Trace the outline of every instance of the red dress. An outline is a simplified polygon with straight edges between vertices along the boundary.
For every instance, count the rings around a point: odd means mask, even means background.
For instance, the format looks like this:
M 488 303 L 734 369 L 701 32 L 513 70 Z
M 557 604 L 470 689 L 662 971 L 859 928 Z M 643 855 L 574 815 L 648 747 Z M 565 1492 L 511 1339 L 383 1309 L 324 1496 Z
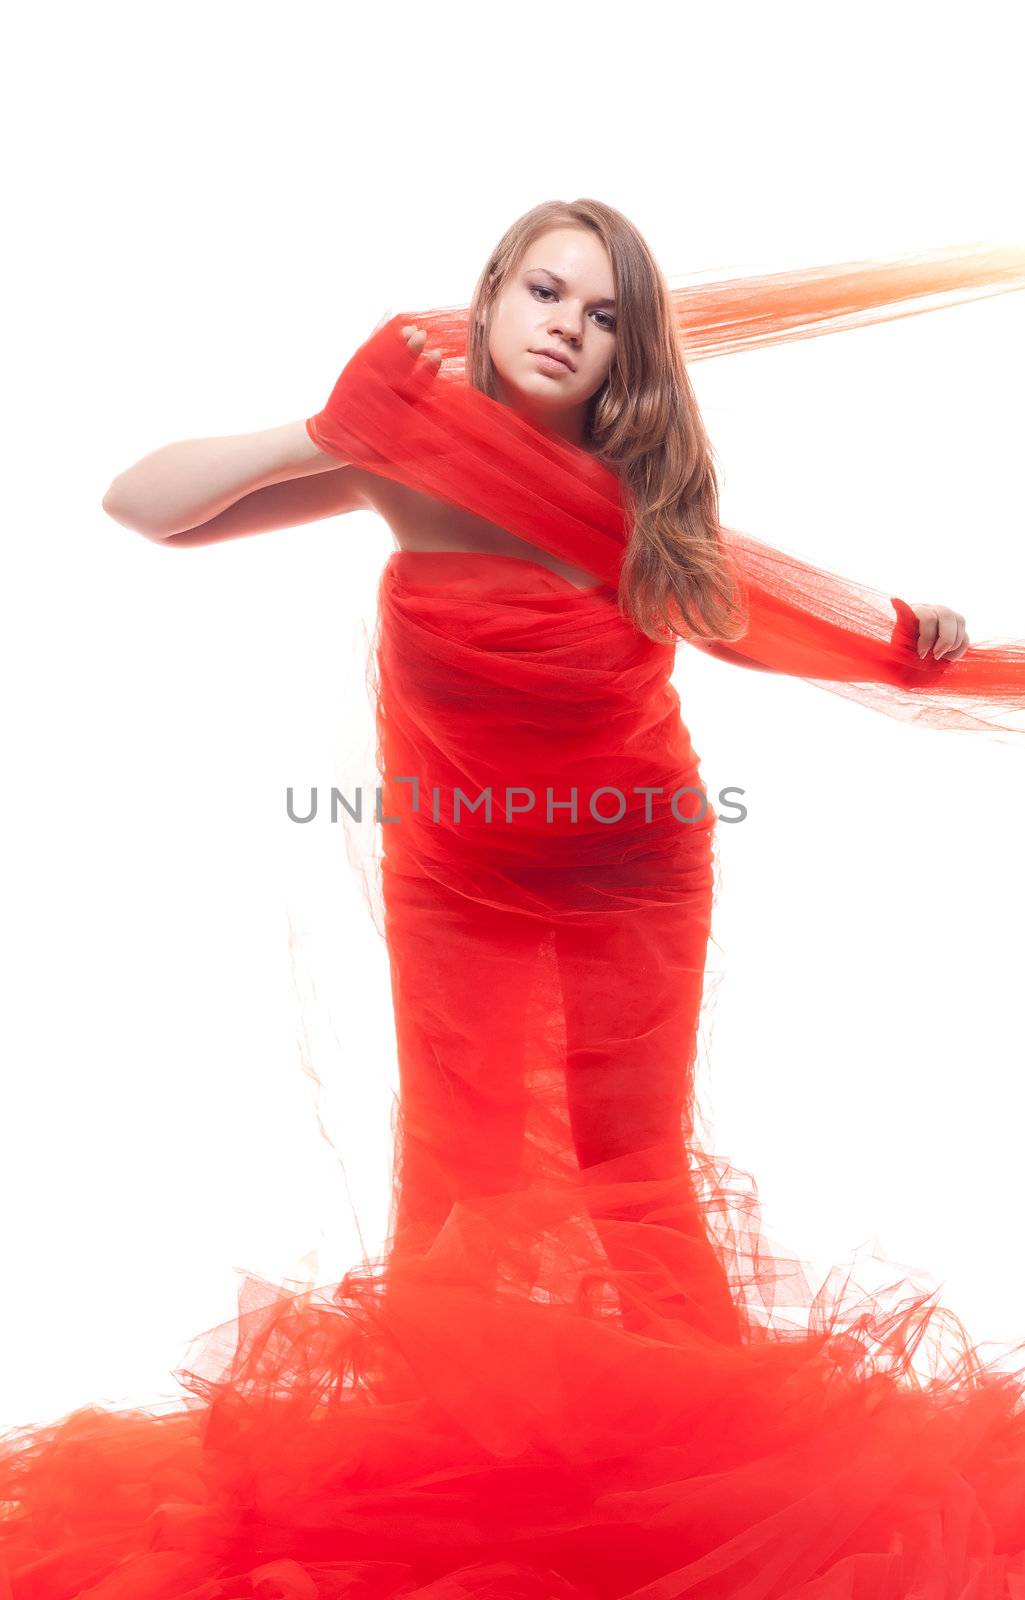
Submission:
M 671 678 L 676 646 L 641 635 L 616 604 L 615 529 L 596 462 L 562 495 L 572 455 L 516 419 L 497 419 L 489 480 L 473 448 L 458 460 L 436 448 L 448 418 L 449 440 L 471 441 L 491 403 L 465 416 L 466 387 L 412 386 L 396 317 L 355 358 L 320 437 L 399 476 L 442 471 L 457 504 L 507 506 L 508 526 L 595 572 L 594 586 L 580 590 L 539 563 L 486 553 L 393 554 L 381 576 L 375 662 L 383 815 L 381 870 L 401 1086 L 388 1249 L 324 1290 L 298 1295 L 249 1279 L 236 1322 L 206 1338 L 181 1370 L 183 1407 L 170 1415 L 82 1408 L 55 1426 L 9 1436 L 0 1449 L 0 1600 L 386 1600 L 674 1600 L 994 1600 L 1025 1596 L 1025 1417 L 1022 1375 L 985 1369 L 953 1316 L 901 1281 L 885 1292 L 812 1297 L 798 1263 L 771 1253 L 751 1190 L 701 1148 L 694 1120 L 694 1061 L 715 879 L 715 821 Z M 922 665 L 863 589 L 843 588 L 861 610 L 821 615 L 838 579 L 795 588 L 812 569 L 749 545 L 750 661 L 878 698 L 898 714 L 982 718 L 1025 705 L 1025 646 L 970 652 L 944 674 Z M 547 524 L 499 472 L 509 442 L 527 451 L 530 493 L 547 493 Z M 949 1367 L 925 1382 L 913 1362 L 930 1336 L 946 1340 Z

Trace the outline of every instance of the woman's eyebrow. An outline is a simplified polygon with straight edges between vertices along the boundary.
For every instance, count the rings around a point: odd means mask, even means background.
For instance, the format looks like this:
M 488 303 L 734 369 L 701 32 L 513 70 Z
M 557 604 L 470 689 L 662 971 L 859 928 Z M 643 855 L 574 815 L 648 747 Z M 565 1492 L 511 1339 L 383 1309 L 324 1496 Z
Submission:
M 547 274 L 564 293 L 567 287 L 566 281 L 560 276 L 547 268 L 539 266 L 526 268 L 527 271 L 541 271 Z M 611 308 L 615 308 L 615 300 L 611 298 L 603 298 L 593 302 L 597 305 Z

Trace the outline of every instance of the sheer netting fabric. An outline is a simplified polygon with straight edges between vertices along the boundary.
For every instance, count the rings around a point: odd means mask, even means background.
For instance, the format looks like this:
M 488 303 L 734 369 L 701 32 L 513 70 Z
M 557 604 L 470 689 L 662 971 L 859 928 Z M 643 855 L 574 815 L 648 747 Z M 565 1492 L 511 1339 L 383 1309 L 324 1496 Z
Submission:
M 484 552 L 393 553 L 380 578 L 372 676 L 383 809 L 379 862 L 399 1080 L 388 1245 L 329 1285 L 299 1293 L 249 1277 L 234 1321 L 199 1338 L 179 1372 L 183 1402 L 171 1412 L 83 1407 L 53 1425 L 9 1431 L 0 1445 L 0 1600 L 393 1600 L 1021 1600 L 1025 1595 L 1025 1369 L 987 1364 L 954 1313 L 894 1269 L 870 1286 L 833 1276 L 813 1291 L 804 1264 L 769 1241 L 751 1181 L 705 1148 L 695 1105 L 695 1060 L 717 874 L 715 817 L 671 676 L 678 642 L 647 637 L 625 617 L 616 592 L 625 534 L 614 476 L 603 466 L 468 387 L 454 368 L 465 325 L 455 312 L 394 316 L 355 353 L 310 433 L 327 451 L 485 516 L 595 576 L 581 589 L 542 563 Z M 736 534 L 731 542 L 751 621 L 723 659 L 805 678 L 905 719 L 1020 741 L 1016 720 L 1025 705 L 1025 641 L 988 641 L 948 664 L 919 661 L 905 604 Z M 904 297 L 1021 281 L 1021 261 L 985 259 L 856 269 L 709 288 L 680 300 L 690 340 L 724 348 L 795 335 L 818 319 L 897 313 Z M 400 328 L 414 320 L 454 359 L 437 373 L 410 352 Z

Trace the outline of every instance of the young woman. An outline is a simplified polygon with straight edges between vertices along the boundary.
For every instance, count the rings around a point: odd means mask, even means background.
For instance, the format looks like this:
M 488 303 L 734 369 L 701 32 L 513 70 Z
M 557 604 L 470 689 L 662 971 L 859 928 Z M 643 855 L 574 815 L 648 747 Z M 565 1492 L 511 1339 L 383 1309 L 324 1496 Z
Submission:
M 961 1370 L 924 1388 L 911 1372 L 914 1353 L 939 1307 L 891 1295 L 815 1306 L 807 1329 L 791 1320 L 801 1274 L 767 1250 L 753 1199 L 698 1146 L 693 1071 L 713 896 L 714 814 L 669 675 L 680 638 L 751 667 L 793 673 L 958 726 L 1025 703 L 1025 649 L 971 650 L 959 612 L 923 603 L 883 619 L 869 592 L 722 530 L 711 454 L 678 345 L 672 297 L 645 243 L 625 217 L 596 201 L 539 205 L 509 229 L 485 266 L 465 319 L 437 314 L 378 325 L 316 416 L 231 440 L 191 440 L 156 451 L 115 479 L 103 503 L 114 518 L 178 549 L 363 508 L 379 512 L 397 541 L 381 579 L 375 660 L 383 814 L 381 867 L 400 1079 L 391 1226 L 385 1254 L 359 1264 L 321 1301 L 258 1286 L 230 1331 L 183 1374 L 195 1402 L 172 1416 L 87 1411 L 0 1458 L 0 1545 L 14 1600 L 80 1595 L 215 1600 L 252 1596 L 729 1597 L 1011 1596 L 1025 1581 L 1025 1422 L 1020 1378 L 984 1372 L 966 1349 Z M 462 354 L 464 382 L 443 369 Z

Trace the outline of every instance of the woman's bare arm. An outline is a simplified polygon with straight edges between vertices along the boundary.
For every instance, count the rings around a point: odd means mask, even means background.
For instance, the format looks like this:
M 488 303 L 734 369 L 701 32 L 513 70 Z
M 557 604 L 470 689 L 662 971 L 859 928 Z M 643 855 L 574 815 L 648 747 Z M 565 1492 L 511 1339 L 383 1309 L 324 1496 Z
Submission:
M 163 548 L 188 548 L 297 525 L 360 509 L 373 509 L 361 486 L 361 475 L 356 467 L 334 462 L 336 469 L 273 484 L 251 492 L 212 518 L 192 528 L 167 536 L 159 541 Z
M 245 434 L 178 441 L 152 451 L 113 479 L 102 501 L 104 511 L 124 525 L 158 542 L 180 540 L 187 532 L 197 535 L 190 543 L 200 543 L 297 523 L 355 508 L 354 469 L 315 446 L 302 420 Z

